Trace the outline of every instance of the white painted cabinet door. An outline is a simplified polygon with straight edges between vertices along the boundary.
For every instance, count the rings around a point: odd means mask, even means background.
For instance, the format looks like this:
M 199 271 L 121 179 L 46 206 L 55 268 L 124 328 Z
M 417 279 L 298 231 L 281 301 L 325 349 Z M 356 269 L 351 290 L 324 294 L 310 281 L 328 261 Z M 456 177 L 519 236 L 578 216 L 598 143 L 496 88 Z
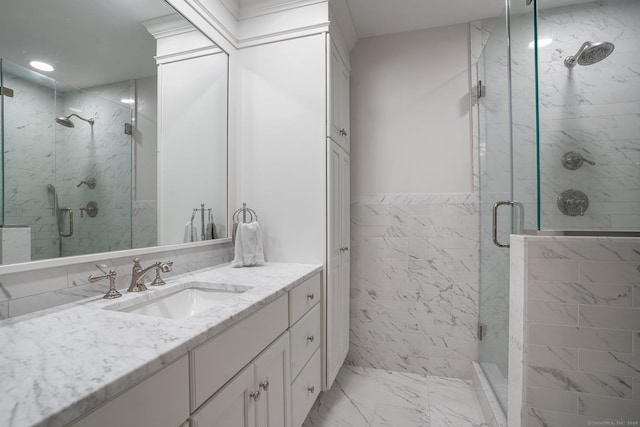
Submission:
M 330 387 L 344 361 L 348 351 L 349 339 L 349 252 L 349 155 L 335 142 L 328 140 L 328 213 L 329 217 L 328 232 L 328 268 L 326 306 L 326 349 L 327 355 L 326 388 Z
M 254 368 L 252 364 L 244 370 L 226 385 L 198 410 L 191 418 L 191 427 L 256 427 L 256 405 L 255 399 L 250 395 L 254 391 Z
M 328 56 L 329 64 L 328 74 L 330 83 L 329 92 L 329 110 L 328 114 L 329 128 L 328 133 L 331 139 L 335 141 L 348 153 L 350 149 L 350 131 L 349 124 L 350 120 L 349 73 L 346 66 L 333 42 L 329 42 L 329 52 Z
M 261 355 L 257 358 L 254 364 L 255 370 L 255 379 L 260 395 L 256 401 L 257 421 L 257 427 L 290 427 L 290 380 L 289 376 L 290 364 L 289 333 L 285 333 Z

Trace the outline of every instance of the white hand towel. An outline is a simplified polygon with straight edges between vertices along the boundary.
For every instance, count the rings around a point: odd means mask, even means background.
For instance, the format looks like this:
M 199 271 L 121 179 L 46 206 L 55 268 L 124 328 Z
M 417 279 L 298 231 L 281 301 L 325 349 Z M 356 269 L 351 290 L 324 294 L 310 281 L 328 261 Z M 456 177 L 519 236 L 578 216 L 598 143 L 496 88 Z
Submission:
M 183 236 L 183 242 L 187 243 L 188 242 L 195 242 L 200 240 L 200 236 L 198 231 L 198 227 L 190 221 L 185 224 Z
M 250 223 L 242 223 L 238 224 L 235 242 L 235 257 L 231 264 L 232 267 L 255 266 L 265 264 L 263 249 L 263 238 L 261 229 L 259 223 L 255 221 Z

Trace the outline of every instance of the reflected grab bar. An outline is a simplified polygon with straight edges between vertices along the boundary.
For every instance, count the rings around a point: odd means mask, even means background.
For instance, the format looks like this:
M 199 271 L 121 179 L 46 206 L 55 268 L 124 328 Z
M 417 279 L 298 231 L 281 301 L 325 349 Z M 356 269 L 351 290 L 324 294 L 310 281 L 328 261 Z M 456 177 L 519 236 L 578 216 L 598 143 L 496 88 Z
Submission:
M 62 230 L 62 224 L 63 226 L 62 220 L 62 216 L 61 218 L 60 231 L 60 235 L 63 237 L 70 237 L 72 236 L 74 231 L 73 222 L 73 209 L 69 208 L 61 208 L 60 211 L 63 212 L 65 211 L 69 213 L 69 233 L 67 234 L 63 233 Z

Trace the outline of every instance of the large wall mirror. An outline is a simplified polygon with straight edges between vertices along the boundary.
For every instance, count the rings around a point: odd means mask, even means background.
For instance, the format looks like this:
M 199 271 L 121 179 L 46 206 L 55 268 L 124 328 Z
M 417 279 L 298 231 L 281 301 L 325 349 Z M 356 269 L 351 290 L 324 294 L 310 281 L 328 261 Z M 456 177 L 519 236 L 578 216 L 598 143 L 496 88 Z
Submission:
M 164 0 L 60 0 L 56 1 L 22 0 L 4 3 L 0 19 L 1 132 L 3 152 L 0 207 L 2 230 L 2 264 L 180 243 L 227 237 L 227 153 L 228 55 L 183 18 Z M 29 62 L 34 60 L 50 64 L 54 71 L 37 71 Z

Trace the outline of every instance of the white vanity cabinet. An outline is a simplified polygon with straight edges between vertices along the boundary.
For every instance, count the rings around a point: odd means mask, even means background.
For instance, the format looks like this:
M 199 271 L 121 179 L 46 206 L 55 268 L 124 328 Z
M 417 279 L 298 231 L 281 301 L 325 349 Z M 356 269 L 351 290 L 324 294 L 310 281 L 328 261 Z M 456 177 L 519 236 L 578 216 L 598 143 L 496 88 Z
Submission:
M 190 421 L 191 427 L 286 427 L 290 426 L 289 415 L 289 338 L 288 331 L 260 355 L 257 359 L 238 374 L 191 416 Z
M 326 319 L 327 334 L 326 341 L 326 366 L 327 388 L 332 384 L 347 355 L 349 347 L 350 291 L 350 157 L 338 143 L 329 139 L 327 156 L 328 162 L 328 170 L 327 175 L 328 183 L 327 190 L 328 217 L 327 266 Z
M 192 414 L 190 418 L 191 427 L 247 427 L 300 427 L 321 389 L 321 338 L 320 305 L 322 290 L 321 274 L 316 274 L 293 289 L 287 294 L 270 303 L 252 315 L 195 349 L 191 352 Z
M 165 426 L 170 427 L 179 426 L 189 418 L 189 389 L 188 360 L 187 355 L 183 357 L 132 388 L 124 392 L 70 425 L 74 427 L 108 427 L 119 426 L 154 427 Z
M 329 85 L 328 90 L 327 117 L 328 129 L 327 133 L 330 138 L 337 143 L 348 153 L 350 152 L 350 74 L 346 65 L 336 45 L 329 35 L 327 43 L 328 49 L 328 79 Z

